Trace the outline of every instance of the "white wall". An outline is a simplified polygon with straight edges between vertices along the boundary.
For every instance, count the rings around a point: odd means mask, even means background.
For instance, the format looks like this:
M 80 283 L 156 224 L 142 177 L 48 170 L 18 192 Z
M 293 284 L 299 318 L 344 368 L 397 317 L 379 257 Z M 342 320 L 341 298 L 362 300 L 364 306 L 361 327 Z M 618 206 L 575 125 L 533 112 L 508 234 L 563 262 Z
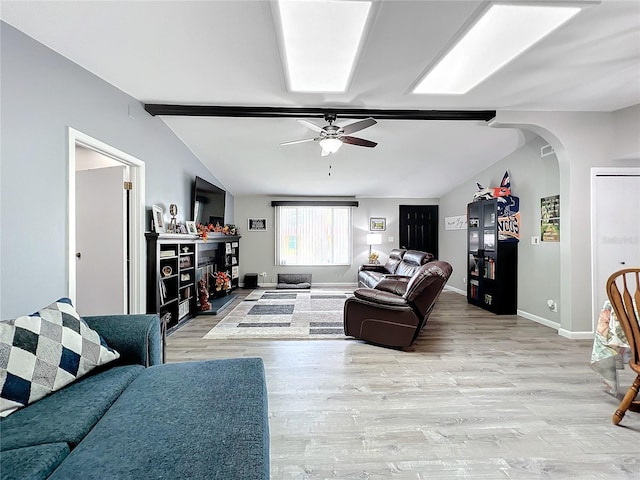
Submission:
M 390 250 L 399 246 L 399 205 L 438 205 L 438 199 L 374 198 L 331 198 L 331 200 L 357 200 L 360 206 L 353 209 L 353 262 L 352 266 L 313 267 L 275 266 L 275 256 L 274 207 L 270 206 L 272 200 L 296 200 L 290 197 L 285 198 L 264 196 L 235 196 L 235 213 L 236 225 L 241 229 L 240 278 L 242 283 L 244 274 L 267 272 L 264 283 L 271 284 L 276 283 L 277 273 L 312 273 L 313 285 L 355 285 L 357 281 L 357 273 L 359 265 L 367 263 L 369 248 L 366 242 L 366 236 L 369 231 L 369 217 L 385 217 L 387 222 L 386 232 L 382 232 L 383 244 L 375 248 L 380 254 L 380 261 L 384 263 Z M 247 218 L 267 218 L 268 230 L 264 232 L 247 231 Z M 305 197 L 304 200 L 330 200 L 325 197 Z M 263 285 L 263 278 L 258 279 Z
M 590 299 L 585 299 L 591 290 L 591 278 L 590 171 L 591 167 L 619 166 L 639 166 L 640 161 L 637 157 L 638 145 L 638 133 L 640 129 L 640 105 L 616 112 L 533 112 L 499 111 L 491 125 L 496 127 L 521 128 L 538 134 L 554 147 L 559 163 L 561 210 L 560 276 L 561 289 L 559 306 L 561 327 L 558 333 L 571 338 L 593 338 L 593 313 Z M 628 211 L 630 217 L 637 217 L 637 212 Z
M 181 219 L 190 218 L 191 186 L 196 174 L 219 185 L 218 181 L 175 135 L 160 118 L 149 116 L 138 101 L 5 23 L 0 22 L 0 56 L 2 76 L 0 87 L 1 144 L 0 213 L 0 319 L 30 313 L 67 294 L 68 274 L 67 204 L 68 152 L 67 128 L 71 127 L 144 161 L 146 165 L 146 205 L 160 204 L 167 209 L 172 202 L 178 205 Z M 233 196 L 228 196 L 228 211 L 233 213 Z M 96 232 L 96 241 L 100 241 L 100 232 Z

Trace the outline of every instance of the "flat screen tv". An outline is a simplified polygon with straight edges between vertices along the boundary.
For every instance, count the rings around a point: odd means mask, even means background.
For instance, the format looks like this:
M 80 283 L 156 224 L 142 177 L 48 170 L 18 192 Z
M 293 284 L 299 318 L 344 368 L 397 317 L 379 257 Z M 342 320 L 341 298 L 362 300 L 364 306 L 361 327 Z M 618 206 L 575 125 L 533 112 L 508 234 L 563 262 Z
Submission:
M 226 191 L 197 176 L 194 183 L 192 208 L 193 214 L 193 218 L 196 224 L 201 223 L 205 225 L 211 224 L 216 225 L 217 223 L 224 227 L 225 221 L 224 215 L 225 213 Z

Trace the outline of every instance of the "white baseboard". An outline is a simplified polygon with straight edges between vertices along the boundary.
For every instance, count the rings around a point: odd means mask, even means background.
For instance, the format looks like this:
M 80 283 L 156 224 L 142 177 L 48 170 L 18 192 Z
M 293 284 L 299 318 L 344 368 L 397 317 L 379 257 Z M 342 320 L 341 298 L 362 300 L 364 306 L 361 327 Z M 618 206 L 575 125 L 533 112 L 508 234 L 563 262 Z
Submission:
M 517 310 L 517 315 L 521 316 L 528 319 L 540 324 L 544 325 L 558 331 L 560 328 L 560 324 L 554 321 L 526 312 L 522 310 Z
M 451 291 L 461 295 L 466 296 L 467 294 L 467 292 L 463 290 L 453 287 L 446 285 L 445 284 L 444 290 Z
M 561 328 L 558 330 L 558 334 L 563 337 L 575 340 L 593 340 L 594 336 L 594 332 L 588 332 L 584 331 L 574 332 L 570 331 Z
M 557 334 L 566 338 L 575 340 L 586 339 L 591 340 L 594 336 L 594 332 L 586 332 L 582 331 L 578 332 L 573 332 L 562 328 L 558 322 L 553 321 L 525 312 L 519 309 L 517 312 L 518 315 L 554 329 L 559 333 Z

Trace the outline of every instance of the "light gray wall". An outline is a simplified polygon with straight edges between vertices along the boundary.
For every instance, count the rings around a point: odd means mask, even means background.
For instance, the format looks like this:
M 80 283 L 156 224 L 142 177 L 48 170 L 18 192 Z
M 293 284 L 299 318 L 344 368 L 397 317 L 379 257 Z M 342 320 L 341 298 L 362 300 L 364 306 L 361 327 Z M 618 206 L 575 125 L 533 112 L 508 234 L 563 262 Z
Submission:
M 466 293 L 467 268 L 466 243 L 467 230 L 444 230 L 444 217 L 466 215 L 466 207 L 477 190 L 476 181 L 485 187 L 499 185 L 505 171 L 509 170 L 512 194 L 520 199 L 521 228 L 518 249 L 518 309 L 533 316 L 559 324 L 559 313 L 550 311 L 546 305 L 547 299 L 560 300 L 560 243 L 544 242 L 535 246 L 531 244 L 531 236 L 540 236 L 540 198 L 559 194 L 559 167 L 555 155 L 541 158 L 540 147 L 547 144 L 540 137 L 530 134 L 525 145 L 510 155 L 502 159 L 472 179 L 459 186 L 440 199 L 440 220 L 439 239 L 440 257 L 450 262 L 455 269 L 448 285 Z
M 355 285 L 357 281 L 357 272 L 360 265 L 368 262 L 369 247 L 366 243 L 366 236 L 369 232 L 369 217 L 386 217 L 386 231 L 382 232 L 383 243 L 374 249 L 380 253 L 380 262 L 384 263 L 390 250 L 399 246 L 399 205 L 438 205 L 438 199 L 374 198 L 331 198 L 331 200 L 357 200 L 360 206 L 353 209 L 353 262 L 352 266 L 314 267 L 275 266 L 275 232 L 274 228 L 275 210 L 271 205 L 272 200 L 296 200 L 290 197 L 285 198 L 264 196 L 235 196 L 235 218 L 242 235 L 240 246 L 240 278 L 242 283 L 244 274 L 267 272 L 265 280 L 259 277 L 260 284 L 273 284 L 277 279 L 277 273 L 298 272 L 312 273 L 314 285 Z M 266 218 L 268 226 L 266 232 L 247 231 L 248 218 Z M 330 200 L 325 197 L 305 197 L 304 200 Z
M 0 278 L 0 319 L 29 313 L 67 294 L 67 128 L 71 127 L 146 162 L 146 205 L 160 204 L 167 209 L 170 202 L 178 205 L 180 219 L 190 219 L 191 187 L 195 174 L 219 185 L 218 181 L 172 132 L 161 119 L 147 114 L 136 100 L 5 23 L 0 23 L 1 97 L 1 139 L 0 251 L 2 260 Z M 231 222 L 234 209 L 234 198 L 228 195 L 227 208 Z M 100 242 L 100 232 L 95 232 L 96 241 Z M 130 107 L 133 119 L 127 114 Z M 96 212 L 101 206 L 96 202 Z
M 558 157 L 561 204 L 560 281 L 560 296 L 559 309 L 561 326 L 558 333 L 569 338 L 593 338 L 595 312 L 591 309 L 591 301 L 585 301 L 585 294 L 590 297 L 592 276 L 591 261 L 591 233 L 590 184 L 592 167 L 623 167 L 640 165 L 638 157 L 638 132 L 640 128 L 640 106 L 633 106 L 616 112 L 548 112 L 526 111 L 498 111 L 491 123 L 493 127 L 516 128 L 535 133 L 552 145 Z M 628 212 L 632 216 L 637 212 Z

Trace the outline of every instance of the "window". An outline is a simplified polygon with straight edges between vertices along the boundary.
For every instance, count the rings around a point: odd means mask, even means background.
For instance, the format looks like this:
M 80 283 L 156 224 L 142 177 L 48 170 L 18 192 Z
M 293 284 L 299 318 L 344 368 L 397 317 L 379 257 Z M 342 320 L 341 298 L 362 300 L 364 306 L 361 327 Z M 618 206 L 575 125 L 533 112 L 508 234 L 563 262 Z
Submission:
M 287 205 L 285 206 L 276 206 L 276 264 L 283 265 L 350 265 L 352 254 L 352 235 L 351 206 L 319 206 Z

